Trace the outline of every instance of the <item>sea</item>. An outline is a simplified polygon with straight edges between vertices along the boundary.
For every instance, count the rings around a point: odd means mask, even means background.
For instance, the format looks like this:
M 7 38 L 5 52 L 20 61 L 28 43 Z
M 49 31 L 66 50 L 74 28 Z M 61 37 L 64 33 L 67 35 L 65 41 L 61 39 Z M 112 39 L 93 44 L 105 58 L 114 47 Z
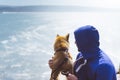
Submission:
M 87 11 L 85 12 L 6 12 L 0 13 L 0 80 L 49 80 L 50 76 L 51 70 L 48 65 L 48 61 L 54 54 L 53 43 L 54 45 L 55 38 L 57 34 L 62 35 L 70 34 L 69 40 L 70 44 L 69 52 L 72 54 L 74 62 L 75 58 L 78 53 L 74 38 L 74 31 L 78 28 L 85 25 L 92 25 L 97 28 L 100 34 L 100 47 L 110 58 L 115 66 L 117 72 L 120 65 L 120 16 L 120 12 L 101 12 Z

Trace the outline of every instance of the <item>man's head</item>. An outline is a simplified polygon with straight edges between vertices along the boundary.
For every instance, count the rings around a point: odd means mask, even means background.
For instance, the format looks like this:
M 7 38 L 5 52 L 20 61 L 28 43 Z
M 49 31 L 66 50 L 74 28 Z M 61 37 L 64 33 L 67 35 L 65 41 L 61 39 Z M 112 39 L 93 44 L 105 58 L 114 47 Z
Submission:
M 87 26 L 83 26 L 77 29 L 77 31 L 76 29 L 74 33 L 75 37 L 76 44 L 78 48 L 78 51 L 86 51 L 91 49 L 92 48 L 99 47 L 99 34 L 98 30 L 94 27 L 90 25 L 85 25 Z

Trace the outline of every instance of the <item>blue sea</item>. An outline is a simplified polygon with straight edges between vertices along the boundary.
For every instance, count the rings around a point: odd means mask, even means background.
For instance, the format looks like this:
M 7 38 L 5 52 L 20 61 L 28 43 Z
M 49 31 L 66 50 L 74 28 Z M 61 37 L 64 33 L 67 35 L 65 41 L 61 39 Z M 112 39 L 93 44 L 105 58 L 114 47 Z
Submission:
M 120 33 L 120 13 L 114 12 L 36 12 L 38 13 L 32 12 L 33 13 L 28 12 L 24 13 L 20 12 L 19 13 L 15 12 L 3 12 L 5 13 L 0 13 L 0 80 L 49 80 L 51 70 L 49 68 L 48 64 L 48 60 L 52 57 L 54 53 L 53 46 L 54 41 L 57 34 L 61 35 L 65 35 L 70 32 L 70 51 L 75 61 L 75 58 L 78 52 L 75 44 L 74 43 L 74 37 L 73 33 L 75 29 L 79 28 L 81 26 L 88 25 L 92 25 L 96 27 L 99 31 L 100 35 L 100 48 L 110 57 L 114 64 L 117 72 L 120 62 Z

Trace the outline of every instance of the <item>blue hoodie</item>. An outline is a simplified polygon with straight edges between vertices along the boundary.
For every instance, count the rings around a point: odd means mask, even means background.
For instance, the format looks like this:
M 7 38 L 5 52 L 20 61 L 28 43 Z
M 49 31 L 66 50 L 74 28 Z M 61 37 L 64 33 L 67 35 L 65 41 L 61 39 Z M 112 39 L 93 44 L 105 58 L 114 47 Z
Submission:
M 114 66 L 109 58 L 99 47 L 99 34 L 97 29 L 90 25 L 86 25 L 86 26 L 81 27 L 74 32 L 75 39 L 77 47 L 78 47 L 78 51 L 81 52 L 77 55 L 77 59 L 81 57 L 81 55 L 84 59 L 88 60 L 87 61 L 86 65 L 82 66 L 78 72 L 75 72 L 75 74 L 78 78 L 78 80 L 116 80 L 116 74 Z M 74 71 L 76 70 L 81 63 L 80 63 L 77 61 L 74 66 Z

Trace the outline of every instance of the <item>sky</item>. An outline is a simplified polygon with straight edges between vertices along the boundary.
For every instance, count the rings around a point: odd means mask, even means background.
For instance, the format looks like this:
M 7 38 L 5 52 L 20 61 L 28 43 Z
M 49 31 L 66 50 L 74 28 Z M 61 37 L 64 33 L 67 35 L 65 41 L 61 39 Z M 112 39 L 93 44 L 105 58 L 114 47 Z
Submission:
M 81 6 L 93 7 L 97 7 L 112 8 L 120 8 L 120 1 L 118 0 L 0 0 L 0 5 L 72 5 L 76 6 L 74 5 Z

